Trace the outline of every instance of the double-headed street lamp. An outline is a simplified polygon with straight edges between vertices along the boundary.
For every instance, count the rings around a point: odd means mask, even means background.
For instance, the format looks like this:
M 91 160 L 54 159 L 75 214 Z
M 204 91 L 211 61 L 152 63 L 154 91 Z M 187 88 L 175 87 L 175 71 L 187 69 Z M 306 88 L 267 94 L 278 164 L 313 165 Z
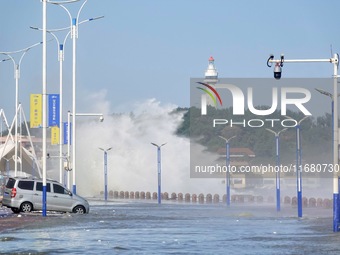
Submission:
M 333 231 L 338 233 L 339 229 L 340 220 L 339 187 L 339 183 L 337 171 L 334 170 L 339 168 L 338 161 L 338 151 L 339 153 L 338 145 L 339 141 L 338 134 L 338 97 L 334 96 L 334 110 L 333 133 Z M 320 62 L 331 63 L 333 66 L 333 95 L 337 95 L 338 95 L 338 91 L 337 84 L 338 75 L 339 55 L 334 53 L 333 57 L 324 59 L 293 59 L 289 60 L 285 59 L 283 55 L 281 55 L 280 59 L 274 59 L 274 55 L 270 55 L 267 61 L 267 67 L 272 67 L 269 64 L 275 63 L 274 72 L 274 78 L 279 79 L 281 78 L 282 68 L 284 63 L 303 63 Z
M 230 146 L 229 144 L 230 140 L 231 140 L 237 136 L 233 136 L 228 139 L 222 136 L 218 136 L 226 142 L 226 202 L 227 206 L 230 206 L 231 197 L 230 190 Z
M 5 59 L 1 61 L 5 61 L 10 59 L 13 62 L 14 71 L 15 87 L 15 138 L 15 175 L 17 175 L 17 171 L 18 167 L 17 165 L 18 151 L 18 121 L 19 101 L 19 87 L 20 71 L 21 63 L 24 57 L 29 50 L 37 46 L 42 44 L 42 42 L 40 42 L 34 44 L 30 46 L 16 51 L 6 52 L 0 52 L 0 54 L 6 55 L 9 59 Z M 18 61 L 19 62 L 16 62 L 13 56 L 14 54 L 18 54 L 21 53 L 21 55 Z
M 105 201 L 107 201 L 108 193 L 107 185 L 108 181 L 107 174 L 107 152 L 113 148 L 111 147 L 110 147 L 106 149 L 100 148 L 100 147 L 98 148 L 104 152 L 104 197 Z
M 42 147 L 42 161 L 43 177 L 42 194 L 43 192 L 42 201 L 42 216 L 45 217 L 46 215 L 46 207 L 47 187 L 46 189 L 47 181 L 47 123 L 47 49 L 46 45 L 47 37 L 47 3 L 58 4 L 58 5 L 63 4 L 76 2 L 79 0 L 74 0 L 58 1 L 54 2 L 50 0 L 41 0 L 42 4 L 42 40 L 43 44 L 42 55 L 42 97 L 43 101 L 42 106 Z
M 59 173 L 60 182 L 62 182 L 63 174 L 63 150 L 62 145 L 63 145 L 62 141 L 63 127 L 63 85 L 62 87 L 63 81 L 63 72 L 64 50 L 66 42 L 66 41 L 71 32 L 72 27 L 65 27 L 67 28 L 55 29 L 50 29 L 46 31 L 47 33 L 51 34 L 54 38 L 57 44 L 58 51 L 59 71 L 59 92 L 60 96 L 59 98 L 60 102 L 59 107 L 59 169 L 60 175 Z M 56 32 L 62 31 L 66 31 L 69 30 L 67 34 L 66 34 L 64 38 L 63 43 L 60 43 L 60 41 L 55 33 Z M 91 18 L 81 21 L 78 25 L 91 21 L 92 21 L 103 18 L 105 16 L 98 16 L 100 17 Z M 42 29 L 37 27 L 32 27 L 32 26 L 29 28 L 36 30 L 42 31 Z
M 295 168 L 297 175 L 297 197 L 298 213 L 298 217 L 302 217 L 302 170 L 303 172 L 302 163 L 302 157 L 301 138 L 301 133 L 300 135 L 301 128 L 301 124 L 304 120 L 308 118 L 310 116 L 306 116 L 298 121 L 297 120 L 296 131 L 296 168 Z M 288 116 L 284 116 L 288 119 L 294 120 L 293 119 L 293 118 Z
M 288 129 L 286 127 L 278 132 L 276 132 L 268 128 L 265 129 L 275 135 L 276 153 L 276 167 L 277 165 L 276 174 L 276 207 L 277 211 L 280 211 L 281 208 L 280 203 L 281 198 L 280 193 L 280 170 L 279 172 L 280 166 L 280 134 Z
M 155 143 L 150 143 L 153 145 L 157 147 L 157 158 L 158 174 L 158 197 L 157 195 L 158 200 L 158 204 L 161 204 L 161 147 L 165 145 L 166 145 L 166 143 L 160 144 L 162 145 L 158 145 Z
M 72 64 L 72 93 L 73 97 L 72 104 L 72 124 L 73 122 L 72 129 L 72 143 L 73 155 L 72 153 L 73 174 L 75 173 L 76 167 L 76 133 L 76 120 L 75 122 L 76 114 L 76 40 L 78 37 L 78 27 L 79 23 L 78 22 L 80 13 L 85 4 L 86 4 L 87 0 L 85 0 L 79 9 L 76 18 L 72 18 L 72 16 L 68 9 L 62 4 L 58 2 L 52 2 L 52 3 L 61 7 L 66 11 L 69 16 L 70 20 L 71 34 L 73 49 L 72 54 L 73 63 Z M 76 195 L 76 186 L 74 183 L 73 187 L 73 191 Z

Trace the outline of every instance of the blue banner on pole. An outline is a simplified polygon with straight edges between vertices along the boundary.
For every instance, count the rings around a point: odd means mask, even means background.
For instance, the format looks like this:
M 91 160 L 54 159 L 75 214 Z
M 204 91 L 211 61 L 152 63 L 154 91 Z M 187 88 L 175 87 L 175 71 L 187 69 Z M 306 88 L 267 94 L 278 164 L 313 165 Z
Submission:
M 63 125 L 63 144 L 68 144 L 68 139 L 70 139 L 70 144 L 72 143 L 72 139 L 71 137 L 72 131 L 71 127 L 72 129 L 72 123 L 70 123 L 70 127 L 68 127 L 68 122 L 64 122 Z M 70 138 L 68 135 L 70 132 Z
M 48 125 L 50 127 L 57 126 L 59 127 L 59 119 L 60 105 L 60 98 L 59 94 L 50 94 L 48 98 L 48 108 L 49 112 Z

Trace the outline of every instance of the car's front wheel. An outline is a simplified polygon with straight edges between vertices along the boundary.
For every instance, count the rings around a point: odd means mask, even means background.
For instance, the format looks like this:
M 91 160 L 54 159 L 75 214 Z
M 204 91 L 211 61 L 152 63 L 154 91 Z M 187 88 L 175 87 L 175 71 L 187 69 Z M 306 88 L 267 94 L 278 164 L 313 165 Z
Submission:
M 77 206 L 73 209 L 73 213 L 80 214 L 85 214 L 86 212 L 85 208 L 83 206 L 79 205 Z
M 21 208 L 20 208 L 22 212 L 26 213 L 27 212 L 31 212 L 33 210 L 33 206 L 32 204 L 28 202 L 25 202 L 21 204 Z

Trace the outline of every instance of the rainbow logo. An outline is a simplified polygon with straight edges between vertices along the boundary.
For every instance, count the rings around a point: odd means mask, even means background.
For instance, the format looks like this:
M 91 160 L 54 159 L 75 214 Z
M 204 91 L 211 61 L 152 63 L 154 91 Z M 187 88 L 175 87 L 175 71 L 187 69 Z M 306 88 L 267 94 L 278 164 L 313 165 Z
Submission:
M 199 89 L 203 91 L 208 95 L 209 95 L 213 102 L 214 102 L 214 106 L 217 107 L 217 102 L 216 97 L 222 107 L 222 101 L 220 96 L 216 90 L 216 89 L 211 86 L 211 85 L 201 82 L 197 82 L 197 83 L 202 85 L 208 88 L 197 87 L 197 89 Z

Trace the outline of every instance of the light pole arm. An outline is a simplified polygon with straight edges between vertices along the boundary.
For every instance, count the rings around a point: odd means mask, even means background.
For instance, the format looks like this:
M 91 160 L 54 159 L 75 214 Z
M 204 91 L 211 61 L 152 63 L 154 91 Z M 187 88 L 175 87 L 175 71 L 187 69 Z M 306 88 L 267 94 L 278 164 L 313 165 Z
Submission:
M 336 61 L 337 63 L 337 60 L 333 58 L 328 58 L 330 59 L 283 59 L 285 60 L 277 59 L 271 59 L 267 61 L 270 63 L 297 63 L 314 62 L 325 62 L 334 63 Z

